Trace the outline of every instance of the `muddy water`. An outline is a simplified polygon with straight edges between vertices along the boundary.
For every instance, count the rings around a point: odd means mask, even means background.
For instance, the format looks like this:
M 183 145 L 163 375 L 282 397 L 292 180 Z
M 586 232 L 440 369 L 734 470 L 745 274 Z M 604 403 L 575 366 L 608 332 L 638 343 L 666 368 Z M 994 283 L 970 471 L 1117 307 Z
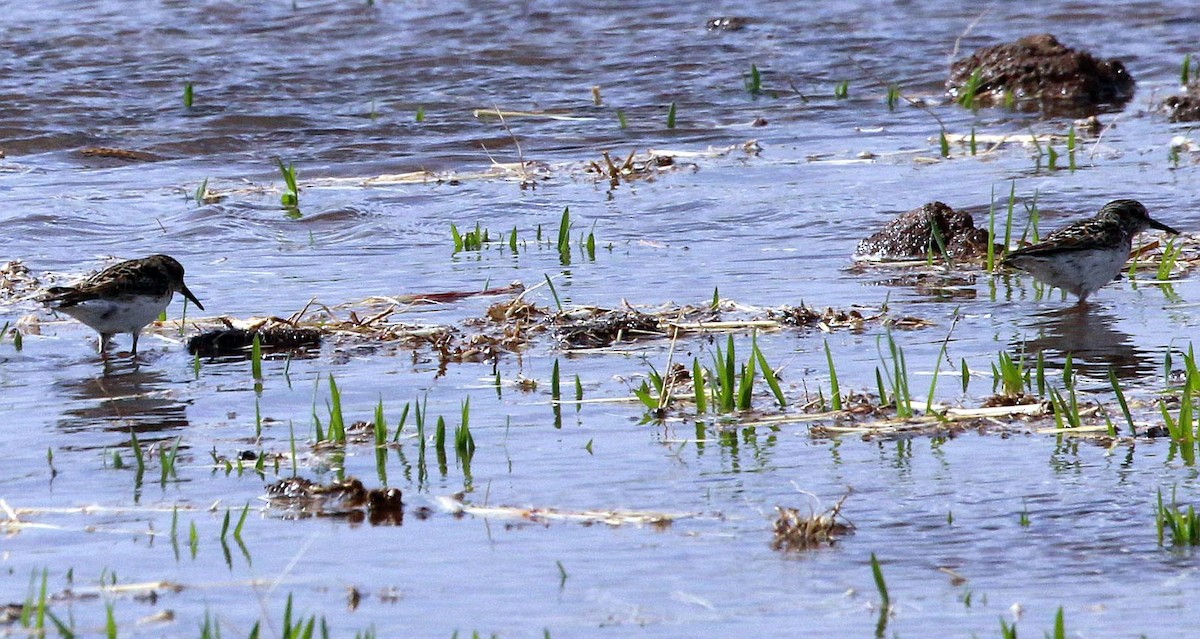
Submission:
M 8 6 L 0 31 L 0 216 L 5 232 L 2 260 L 21 259 L 37 276 L 83 274 L 109 258 L 168 252 L 187 265 L 189 285 L 212 313 L 238 318 L 293 314 L 313 299 L 330 306 L 381 296 L 473 290 L 552 277 L 563 305 L 705 303 L 714 293 L 752 307 L 857 305 L 930 321 L 931 327 L 892 333 L 907 355 L 915 394 L 924 398 L 945 342 L 936 398 L 972 407 L 991 392 L 990 364 L 1000 350 L 1043 349 L 1054 364 L 1073 351 L 1084 398 L 1105 402 L 1109 366 L 1141 401 L 1165 387 L 1163 354 L 1193 338 L 1196 283 L 1185 276 L 1168 291 L 1141 276 L 1103 288 L 1088 314 L 1066 313 L 1059 295 L 1038 296 L 1028 277 L 963 272 L 916 287 L 913 272 L 850 267 L 854 245 L 892 215 L 936 199 L 978 215 L 1016 195 L 1019 228 L 1036 196 L 1043 232 L 1120 196 L 1141 199 L 1158 219 L 1190 232 L 1200 225 L 1195 157 L 1169 160 L 1169 139 L 1188 132 L 1152 109 L 1178 83 L 1178 64 L 1199 36 L 1188 9 L 1164 2 L 961 7 L 952 3 L 832 3 L 800 10 L 784 2 L 726 8 L 526 2 L 481 8 L 464 3 L 105 3 Z M 806 424 L 696 426 L 690 417 L 649 424 L 635 402 L 590 403 L 553 412 L 548 386 L 557 360 L 570 396 L 577 375 L 586 399 L 626 398 L 652 364 L 663 369 L 669 345 L 649 341 L 617 353 L 570 355 L 546 336 L 492 364 L 452 364 L 441 374 L 434 354 L 343 338 L 329 341 L 315 357 L 267 361 L 259 394 L 246 361 L 202 362 L 198 376 L 176 336 L 144 337 L 141 365 L 98 360 L 87 328 L 48 317 L 20 298 L 0 306 L 0 322 L 26 319 L 22 350 L 0 341 L 0 418 L 7 460 L 0 495 L 30 525 L 4 538 L 2 600 L 21 602 L 45 570 L 52 612 L 84 634 L 100 633 L 109 602 L 122 636 L 195 636 L 207 615 L 228 636 L 247 636 L 256 620 L 277 635 L 289 594 L 296 617 L 323 616 L 337 637 L 373 628 L 382 636 L 653 634 L 659 636 L 874 634 L 880 621 L 869 556 L 879 557 L 895 607 L 884 632 L 907 636 L 995 636 L 1002 618 L 1038 634 L 1063 607 L 1068 630 L 1087 636 L 1152 636 L 1193 627 L 1194 557 L 1158 547 L 1153 521 L 1155 491 L 1175 487 L 1186 504 L 1195 496 L 1196 472 L 1160 439 L 1105 445 L 1010 427 L 1010 433 L 904 438 L 814 435 Z M 1048 29 L 1069 45 L 1126 61 L 1139 91 L 1100 137 L 1082 137 L 1076 170 L 1053 169 L 1020 144 L 939 161 L 935 118 L 903 103 L 890 111 L 881 82 L 925 102 L 952 133 L 1065 134 L 1069 121 L 943 105 L 939 97 L 956 37 L 963 51 Z M 458 425 L 466 398 L 477 449 L 468 470 L 453 455 L 440 467 L 430 440 L 423 463 L 412 419 L 382 462 L 362 442 L 335 453 L 312 451 L 314 413 L 327 425 L 330 373 L 337 379 L 348 420 L 369 420 L 380 399 L 393 431 L 405 404 L 426 397 L 428 414 Z M 873 391 L 882 327 L 856 332 L 785 331 L 758 336 L 794 405 L 828 390 L 827 339 L 845 390 Z M 327 481 L 344 474 L 403 489 L 408 507 L 401 527 L 291 517 L 263 505 L 264 485 L 291 474 Z M 842 511 L 857 530 L 833 547 L 790 556 L 770 548 L 775 505 L 824 510 L 850 491 Z M 686 515 L 669 526 L 607 525 L 449 514 L 442 499 L 460 491 L 471 505 L 646 511 Z M 676 167 L 615 188 L 583 170 L 588 162 L 650 148 L 674 152 Z M 535 239 L 538 226 L 553 236 L 564 206 L 600 246 L 592 259 L 577 250 L 569 267 Z M 478 224 L 528 241 L 516 256 L 498 247 L 453 255 L 449 227 Z M 459 326 L 499 299 L 480 297 L 404 311 L 408 323 Z M 212 462 L 248 451 L 289 454 L 294 432 L 299 460 L 238 474 Z M 300 169 L 301 217 L 280 210 L 277 156 Z M 522 158 L 542 165 L 536 188 L 474 174 Z M 361 178 L 424 170 L 445 180 L 363 187 Z M 750 21 L 741 31 L 707 32 L 705 20 L 735 9 Z M 573 119 L 475 117 L 474 109 L 555 112 Z M 179 442 L 178 475 L 160 483 L 160 450 Z M 221 527 L 249 504 L 243 551 Z M 710 345 L 699 336 L 680 341 L 677 355 L 708 357 Z M 90 146 L 137 151 L 141 162 L 83 154 Z M 139 481 L 129 433 L 153 452 Z M 743 84 L 752 63 L 762 71 L 765 94 L 752 97 Z M 198 205 L 192 194 L 205 181 L 224 199 Z M 1134 405 L 1143 427 L 1161 422 L 1154 405 Z M 965 393 L 955 372 L 963 359 L 975 373 Z M 545 286 L 529 295 L 545 308 L 556 304 Z M 167 582 L 153 591 L 99 587 Z M 181 103 L 187 81 L 196 88 L 191 109 Z M 838 82 L 849 81 L 848 99 L 833 98 Z

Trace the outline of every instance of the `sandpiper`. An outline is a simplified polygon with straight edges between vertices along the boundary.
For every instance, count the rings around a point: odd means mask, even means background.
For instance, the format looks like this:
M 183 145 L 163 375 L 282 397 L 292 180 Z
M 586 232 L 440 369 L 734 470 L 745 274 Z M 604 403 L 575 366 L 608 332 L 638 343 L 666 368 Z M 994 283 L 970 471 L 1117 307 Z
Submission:
M 171 300 L 177 290 L 201 310 L 203 306 L 184 284 L 184 267 L 172 257 L 160 254 L 118 263 L 97 273 L 76 286 L 50 287 L 40 299 L 52 308 L 67 314 L 87 325 L 100 334 L 99 351 L 104 356 L 111 337 L 118 333 L 130 333 L 132 337 L 132 356 L 136 357 L 139 334 L 145 326 L 159 317 Z
M 1028 272 L 1036 279 L 1048 285 L 1062 289 L 1078 296 L 1080 305 L 1085 304 L 1089 295 L 1114 279 L 1120 274 L 1130 255 L 1134 236 L 1150 227 L 1176 235 L 1178 231 L 1150 217 L 1145 207 L 1137 200 L 1123 199 L 1109 202 L 1092 218 L 1073 223 L 1048 235 L 1042 242 L 1008 253 L 1002 263 Z

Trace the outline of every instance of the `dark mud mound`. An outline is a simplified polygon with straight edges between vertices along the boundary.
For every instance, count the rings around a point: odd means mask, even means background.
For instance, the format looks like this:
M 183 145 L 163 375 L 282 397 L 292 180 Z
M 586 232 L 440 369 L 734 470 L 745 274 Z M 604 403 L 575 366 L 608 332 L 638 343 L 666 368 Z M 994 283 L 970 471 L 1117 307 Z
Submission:
M 233 328 L 208 331 L 190 339 L 187 344 L 188 352 L 205 357 L 249 356 L 255 336 L 259 338 L 260 346 L 264 352 L 271 352 L 316 349 L 320 347 L 321 335 L 319 330 L 307 328 L 295 328 L 275 327 L 252 330 Z
M 1091 115 L 1100 104 L 1122 105 L 1133 96 L 1135 81 L 1120 60 L 1101 61 L 1089 53 L 1066 48 L 1051 34 L 1025 36 L 1018 41 L 980 49 L 969 57 L 953 63 L 947 85 L 949 94 L 966 105 L 987 107 L 1009 105 L 1024 109 L 1075 115 Z
M 855 252 L 855 258 L 891 260 L 923 259 L 930 255 L 937 257 L 944 253 L 956 259 L 977 257 L 987 253 L 987 230 L 976 228 L 971 214 L 954 210 L 942 202 L 935 201 L 902 214 L 876 233 L 861 241 Z

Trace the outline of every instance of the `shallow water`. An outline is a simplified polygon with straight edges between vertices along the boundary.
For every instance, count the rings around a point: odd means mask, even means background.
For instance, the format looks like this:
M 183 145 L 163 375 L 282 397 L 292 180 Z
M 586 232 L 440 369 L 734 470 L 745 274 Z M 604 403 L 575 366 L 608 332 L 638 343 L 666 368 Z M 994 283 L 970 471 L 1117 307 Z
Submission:
M 1072 351 L 1083 399 L 1107 402 L 1110 365 L 1132 398 L 1146 400 L 1165 387 L 1163 353 L 1191 340 L 1196 281 L 1181 277 L 1169 295 L 1144 273 L 1101 289 L 1087 314 L 1072 313 L 1057 293 L 1039 297 L 1028 276 L 992 276 L 966 266 L 956 288 L 911 286 L 909 270 L 852 267 L 854 245 L 896 214 L 936 199 L 985 218 L 1015 192 L 1020 229 L 1036 194 L 1043 233 L 1121 196 L 1141 199 L 1156 218 L 1187 232 L 1200 225 L 1196 159 L 1168 160 L 1169 139 L 1188 132 L 1153 109 L 1178 83 L 1178 64 L 1199 36 L 1188 7 L 1156 2 L 993 5 L 986 13 L 949 3 L 828 3 L 800 11 L 785 2 L 736 7 L 524 2 L 484 7 L 452 2 L 243 4 L 92 2 L 10 6 L 0 30 L 0 217 L 7 239 L 0 260 L 21 259 L 37 276 L 82 274 L 113 257 L 169 252 L 188 267 L 188 284 L 214 316 L 289 316 L 314 299 L 331 306 L 368 298 L 553 282 L 563 305 L 705 304 L 714 294 L 753 307 L 858 305 L 931 321 L 931 328 L 895 330 L 922 400 L 945 342 L 936 398 L 972 408 L 991 392 L 990 365 L 998 351 L 1044 350 L 1053 369 Z M 45 569 L 53 612 L 86 634 L 100 633 L 110 601 L 122 636 L 195 636 L 207 614 L 222 624 L 222 636 L 246 636 L 257 619 L 276 636 L 289 593 L 297 617 L 324 616 L 337 637 L 374 627 L 380 635 L 590 636 L 634 631 L 663 637 L 875 633 L 880 616 L 868 558 L 878 556 L 895 606 L 885 633 L 901 636 L 991 636 L 1015 618 L 1023 634 L 1050 629 L 1061 605 L 1068 631 L 1085 636 L 1155 636 L 1194 628 L 1195 556 L 1158 546 L 1152 508 L 1159 488 L 1191 503 L 1198 476 L 1162 439 L 1112 444 L 1032 432 L 1053 422 L 947 437 L 830 437 L 804 423 L 696 427 L 690 418 L 648 423 L 637 402 L 565 405 L 557 428 L 548 381 L 557 360 L 569 397 L 577 375 L 587 400 L 627 398 L 651 365 L 664 369 L 668 341 L 644 341 L 620 353 L 565 353 L 547 334 L 496 364 L 452 363 L 440 375 L 436 354 L 345 338 L 328 341 L 316 358 L 266 361 L 260 395 L 245 361 L 203 362 L 198 377 L 177 336 L 144 336 L 142 364 L 99 360 L 86 326 L 26 321 L 23 348 L 0 341 L 0 419 L 8 462 L 0 495 L 13 508 L 107 507 L 87 513 L 35 511 L 3 543 L 0 601 L 21 602 Z M 925 100 L 951 133 L 1065 133 L 1070 121 L 942 104 L 940 94 L 956 37 L 962 51 L 1049 29 L 1068 45 L 1126 61 L 1139 90 L 1100 138 L 1082 137 L 1077 170 L 1050 170 L 1019 144 L 938 161 L 937 121 L 924 109 L 887 106 L 879 82 L 898 82 L 906 95 Z M 380 399 L 393 430 L 405 403 L 427 397 L 429 415 L 457 426 L 467 397 L 476 450 L 468 472 L 453 454 L 440 469 L 430 442 L 422 465 L 411 417 L 381 468 L 370 444 L 348 445 L 344 474 L 403 489 L 408 508 L 401 527 L 286 517 L 260 500 L 277 473 L 227 472 L 212 462 L 248 451 L 288 454 L 295 432 L 299 475 L 329 482 L 338 458 L 311 452 L 314 412 L 327 423 L 328 375 L 336 377 L 348 421 L 370 420 Z M 845 391 L 873 392 L 883 326 L 870 322 L 863 331 L 798 329 L 757 336 L 794 405 L 828 392 L 827 339 Z M 461 491 L 469 504 L 688 513 L 668 527 L 588 525 L 448 514 L 439 499 Z M 770 548 L 775 505 L 824 510 L 850 491 L 842 512 L 857 528 L 831 548 L 787 555 Z M 583 170 L 587 162 L 649 149 L 724 153 L 676 157 L 676 168 L 614 188 Z M 539 226 L 553 236 L 564 206 L 599 245 L 593 260 L 577 251 L 568 267 L 533 239 Z M 462 326 L 504 295 L 408 309 L 396 318 L 415 324 Z M 449 228 L 476 224 L 528 240 L 517 256 L 499 247 L 453 254 Z M 470 174 L 522 158 L 548 165 L 536 188 Z M 299 167 L 302 217 L 293 220 L 280 209 L 276 156 Z M 352 179 L 423 169 L 461 180 L 364 188 Z M 473 109 L 561 111 L 575 120 L 475 117 Z M 248 503 L 244 552 L 220 533 L 227 508 L 235 519 Z M 80 154 L 85 147 L 116 147 L 154 156 L 138 163 Z M 178 477 L 160 484 L 158 451 L 179 441 Z M 110 583 L 168 582 L 151 601 L 136 589 L 85 596 Z M 752 19 L 743 31 L 707 32 L 705 20 L 729 12 Z M 678 342 L 676 361 L 710 357 L 707 339 L 694 335 Z M 0 305 L 0 323 L 46 315 L 24 300 Z M 134 473 L 130 432 L 154 451 L 140 483 Z M 749 96 L 742 82 L 752 63 L 762 71 L 767 95 Z M 199 206 L 191 196 L 204 180 L 225 199 Z M 1155 404 L 1134 404 L 1141 426 L 1162 423 Z M 965 394 L 955 373 L 964 358 L 974 373 Z M 538 306 L 555 307 L 545 286 L 529 294 Z M 181 106 L 184 82 L 195 83 L 195 106 Z M 832 98 L 839 81 L 850 81 L 849 99 Z M 665 127 L 669 103 L 676 103 L 677 128 Z M 532 392 L 514 386 L 521 377 L 540 381 Z

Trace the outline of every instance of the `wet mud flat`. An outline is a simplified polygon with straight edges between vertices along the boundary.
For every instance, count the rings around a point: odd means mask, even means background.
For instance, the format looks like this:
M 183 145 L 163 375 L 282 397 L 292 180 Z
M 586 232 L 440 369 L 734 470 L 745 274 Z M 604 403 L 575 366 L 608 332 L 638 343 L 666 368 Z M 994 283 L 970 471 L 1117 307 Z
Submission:
M 1143 633 L 1192 627 L 1190 507 L 1195 500 L 1197 366 L 1192 352 L 1196 151 L 1163 101 L 1178 88 L 1187 35 L 1118 16 L 1083 21 L 1049 7 L 1010 13 L 815 10 L 805 19 L 833 29 L 847 20 L 880 33 L 870 46 L 830 44 L 767 6 L 744 16 L 690 15 L 635 5 L 609 12 L 500 8 L 493 13 L 380 3 L 354 9 L 332 4 L 205 15 L 223 28 L 186 38 L 198 56 L 161 56 L 177 39 L 132 40 L 111 62 L 139 90 L 114 93 L 82 133 L 62 124 L 81 97 L 29 117 L 7 143 L 0 181 L 12 241 L 0 274 L 0 404 L 10 471 L 0 482 L 5 567 L 3 632 L 127 636 L 294 636 L 308 631 L 336 636 L 578 636 L 635 631 L 662 636 L 821 634 L 1005 636 L 1006 632 Z M 107 361 L 94 356 L 94 333 L 37 307 L 34 296 L 117 260 L 160 251 L 177 256 L 208 312 L 175 306 L 143 335 L 136 363 L 120 336 Z M 1003 255 L 1119 197 L 1135 197 L 1182 236 L 1141 235 L 1127 269 L 1084 307 L 1000 264 Z M 160 8 L 130 19 L 97 4 L 97 20 L 147 35 L 164 15 L 186 25 L 189 9 Z M 184 90 L 180 59 L 217 59 L 219 49 L 246 63 Z M 904 254 L 853 260 L 860 243 L 908 211 L 914 224 L 888 235 Z M 1087 102 L 1000 79 L 1021 69 L 1083 89 Z M 442 43 L 415 65 L 398 25 Z M 33 53 L 40 18 L 18 14 L 14 37 Z M 252 22 L 306 36 L 283 53 Z M 1053 61 L 984 68 L 1012 53 L 1049 52 Z M 1069 75 L 1085 66 L 1117 78 L 1111 91 Z M 679 55 L 650 57 L 645 40 L 594 35 L 649 34 Z M 918 20 L 941 40 L 914 45 L 903 26 Z M 1147 35 L 1133 46 L 1102 36 L 1117 28 Z M 126 102 L 168 85 L 157 108 Z M 73 45 L 91 56 L 111 45 L 84 38 Z M 112 86 L 120 81 L 102 66 L 81 66 Z M 30 61 L 42 83 L 63 81 Z M 1005 40 L 1001 23 L 1032 36 Z M 129 64 L 155 52 L 162 66 Z M 900 57 L 876 64 L 882 44 Z M 406 83 L 413 67 L 435 73 Z M 157 114 L 134 127 L 129 113 Z

